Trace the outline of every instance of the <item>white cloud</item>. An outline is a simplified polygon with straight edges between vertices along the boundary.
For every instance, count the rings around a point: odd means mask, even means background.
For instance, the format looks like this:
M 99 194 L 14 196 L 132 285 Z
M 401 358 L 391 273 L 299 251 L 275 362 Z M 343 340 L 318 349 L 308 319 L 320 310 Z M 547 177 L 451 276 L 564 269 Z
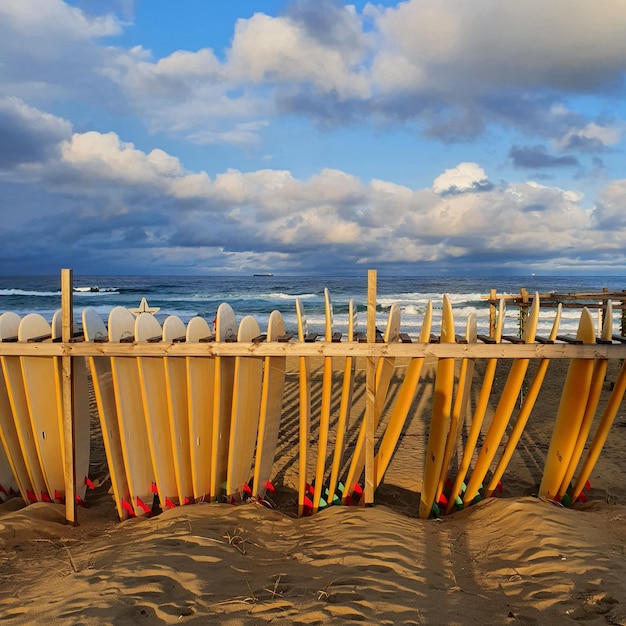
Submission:
M 448 169 L 434 180 L 432 188 L 434 192 L 438 194 L 467 192 L 479 189 L 488 182 L 488 178 L 484 171 L 478 164 L 469 162 L 463 162 L 454 168 Z
M 169 155 L 162 150 L 156 149 L 147 154 L 135 148 L 132 143 L 122 142 L 114 132 L 103 134 L 92 131 L 85 133 L 75 133 L 69 141 L 62 142 L 61 151 L 63 160 L 77 170 L 89 173 L 92 179 L 100 181 L 115 181 L 128 184 L 153 184 L 162 188 L 168 186 L 171 178 L 180 178 L 183 174 L 182 167 L 178 159 Z
M 337 41 L 325 41 L 312 37 L 303 25 L 287 17 L 276 18 L 259 13 L 247 20 L 238 20 L 230 52 L 228 65 L 236 78 L 257 83 L 266 82 L 289 82 L 297 84 L 310 82 L 323 92 L 334 91 L 340 99 L 351 97 L 366 98 L 370 93 L 367 75 L 361 66 L 365 58 L 365 40 L 358 17 L 351 8 L 343 8 L 340 13 L 346 28 L 345 38 L 352 37 L 356 44 L 350 47 L 344 47 Z

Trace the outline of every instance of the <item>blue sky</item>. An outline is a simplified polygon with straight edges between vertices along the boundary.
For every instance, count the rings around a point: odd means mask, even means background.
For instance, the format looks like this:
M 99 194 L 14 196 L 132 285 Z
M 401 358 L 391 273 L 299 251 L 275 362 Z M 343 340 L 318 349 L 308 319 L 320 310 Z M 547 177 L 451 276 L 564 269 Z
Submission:
M 388 274 L 623 274 L 626 267 L 626 192 L 625 139 L 626 11 L 622 0 L 529 0 L 525 2 L 438 0 L 349 4 L 327 0 L 248 2 L 93 0 L 0 0 L 0 274 L 50 274 L 69 266 L 77 274 L 248 274 L 259 271 L 290 274 L 361 274 L 371 267 Z

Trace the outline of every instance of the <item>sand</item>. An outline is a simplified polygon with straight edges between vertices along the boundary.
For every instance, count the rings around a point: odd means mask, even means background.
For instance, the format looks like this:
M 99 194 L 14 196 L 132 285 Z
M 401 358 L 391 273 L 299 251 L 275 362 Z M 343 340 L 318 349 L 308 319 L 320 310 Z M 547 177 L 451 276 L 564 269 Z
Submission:
M 440 520 L 416 519 L 430 412 L 433 366 L 428 363 L 398 450 L 372 508 L 334 507 L 307 518 L 296 518 L 298 404 L 297 399 L 297 367 L 289 364 L 272 508 L 254 502 L 240 505 L 202 504 L 176 508 L 153 517 L 117 522 L 95 410 L 93 417 L 91 477 L 102 483 L 86 496 L 90 507 L 79 510 L 79 526 L 65 525 L 62 505 L 38 504 L 25 507 L 18 497 L 0 505 L 0 620 L 6 624 L 48 623 L 61 624 L 260 624 L 274 622 L 297 624 L 340 623 L 399 624 L 626 624 L 626 406 L 621 409 L 593 477 L 589 501 L 569 509 L 535 498 L 568 363 L 553 361 L 520 445 L 503 479 L 504 493 Z M 364 364 L 359 363 L 349 438 L 353 445 L 364 404 Z M 506 377 L 508 363 L 501 362 L 485 425 L 489 422 Z M 321 361 L 313 367 L 313 415 L 319 415 Z M 611 362 L 599 411 L 600 415 L 619 364 Z M 392 403 L 406 364 L 399 362 L 390 392 Z M 475 402 L 485 364 L 478 362 L 472 395 Z M 340 383 L 333 395 L 333 416 L 337 413 Z M 311 439 L 317 440 L 314 420 Z M 338 375 L 343 364 L 335 363 Z

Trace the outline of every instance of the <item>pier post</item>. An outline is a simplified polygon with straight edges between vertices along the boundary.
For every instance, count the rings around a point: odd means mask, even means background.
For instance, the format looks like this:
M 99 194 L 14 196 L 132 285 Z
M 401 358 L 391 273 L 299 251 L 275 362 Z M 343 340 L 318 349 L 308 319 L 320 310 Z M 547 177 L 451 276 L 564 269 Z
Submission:
M 62 439 L 65 452 L 64 457 L 65 503 L 65 514 L 67 522 L 71 524 L 77 524 L 76 487 L 75 458 L 75 427 L 73 393 L 74 382 L 72 357 L 64 354 L 61 358 L 62 364 L 62 401 L 63 413 L 62 418 L 63 426 Z M 72 336 L 73 326 L 73 300 L 72 269 L 61 269 L 62 311 L 62 343 L 69 343 Z

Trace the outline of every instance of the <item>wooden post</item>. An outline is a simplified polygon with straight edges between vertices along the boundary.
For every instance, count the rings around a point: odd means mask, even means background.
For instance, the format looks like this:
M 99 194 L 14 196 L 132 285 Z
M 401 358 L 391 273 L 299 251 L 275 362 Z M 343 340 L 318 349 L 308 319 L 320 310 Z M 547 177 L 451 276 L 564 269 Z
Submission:
M 366 426 L 365 449 L 365 477 L 364 506 L 374 504 L 374 449 L 375 393 L 376 361 L 375 357 L 368 355 L 366 363 L 366 399 L 365 418 Z M 367 342 L 371 345 L 376 343 L 376 304 L 377 270 L 368 270 L 367 327 Z
M 76 487 L 75 464 L 75 428 L 73 395 L 73 365 L 71 356 L 62 356 L 62 384 L 63 428 L 62 439 L 65 451 L 64 457 L 65 499 L 66 521 L 71 524 L 77 524 Z M 73 299 L 72 270 L 64 268 L 61 273 L 62 307 L 62 341 L 68 344 L 72 336 L 73 326 Z
M 521 338 L 524 337 L 528 315 L 529 309 L 529 300 L 528 293 L 526 288 L 520 288 L 520 296 L 521 300 L 520 307 L 520 320 L 519 335 Z
M 602 331 L 606 317 L 607 313 L 607 305 L 608 299 L 606 298 L 602 298 L 604 299 L 600 302 L 601 306 L 599 310 L 598 331 L 598 335 L 600 336 L 602 335 Z M 608 288 L 604 287 L 602 290 L 603 293 L 608 293 Z
M 496 293 L 496 289 L 491 289 L 489 296 L 490 301 L 489 306 L 489 336 L 493 338 L 495 334 L 496 320 L 496 306 L 491 302 L 495 297 Z

